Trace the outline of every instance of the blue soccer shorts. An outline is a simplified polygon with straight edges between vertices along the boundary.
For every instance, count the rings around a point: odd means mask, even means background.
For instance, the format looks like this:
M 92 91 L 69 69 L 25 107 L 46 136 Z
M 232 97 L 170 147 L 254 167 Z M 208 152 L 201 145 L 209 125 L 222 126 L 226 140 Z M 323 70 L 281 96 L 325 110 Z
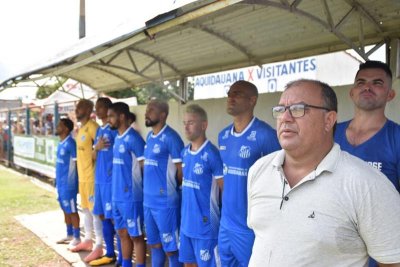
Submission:
M 196 263 L 200 267 L 214 267 L 221 266 L 218 250 L 217 243 L 218 243 L 217 239 L 205 239 L 191 238 L 180 232 L 179 262 L 188 263 Z
M 111 184 L 95 184 L 94 203 L 93 214 L 98 215 L 103 215 L 107 219 L 113 219 L 112 210 L 112 197 Z
M 122 229 L 127 229 L 128 233 L 131 237 L 135 237 L 142 236 L 144 227 L 143 220 L 143 202 L 122 202 L 114 201 L 113 204 L 112 210 L 114 221 L 116 231 Z
M 61 208 L 66 214 L 77 213 L 77 192 L 65 191 L 67 192 L 58 192 L 58 197 L 57 199 L 59 203 Z
M 147 243 L 150 245 L 161 244 L 165 252 L 173 252 L 178 250 L 179 234 L 179 226 L 180 214 L 178 208 L 154 209 L 155 208 L 144 207 L 145 222 L 145 226 L 147 238 Z

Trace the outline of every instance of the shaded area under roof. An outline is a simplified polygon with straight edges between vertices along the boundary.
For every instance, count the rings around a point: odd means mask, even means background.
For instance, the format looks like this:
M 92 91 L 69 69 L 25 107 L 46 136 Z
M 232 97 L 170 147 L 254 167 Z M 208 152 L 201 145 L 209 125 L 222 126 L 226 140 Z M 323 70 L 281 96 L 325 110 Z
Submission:
M 241 67 L 257 65 L 353 48 L 364 60 L 374 51 L 382 45 L 400 37 L 400 0 L 243 0 L 204 0 L 194 2 L 182 7 L 160 15 L 147 22 L 145 28 L 139 29 L 103 44 L 89 48 L 86 44 L 61 54 L 56 58 L 50 60 L 45 64 L 4 82 L 0 85 L 7 88 L 19 81 L 35 80 L 40 77 L 62 76 L 74 79 L 100 91 L 107 92 L 140 85 L 151 82 L 158 82 L 162 83 L 166 80 L 176 80 L 191 76 Z M 376 45 L 372 51 L 366 52 L 364 47 L 371 44 Z

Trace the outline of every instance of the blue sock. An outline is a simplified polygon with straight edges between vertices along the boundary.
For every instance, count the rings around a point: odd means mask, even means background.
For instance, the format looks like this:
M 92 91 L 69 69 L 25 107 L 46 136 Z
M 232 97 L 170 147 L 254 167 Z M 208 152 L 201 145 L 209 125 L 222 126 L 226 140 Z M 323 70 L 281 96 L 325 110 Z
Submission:
M 145 267 L 145 264 L 136 264 L 136 267 Z
M 169 266 L 172 267 L 179 267 L 183 266 L 183 264 L 179 262 L 179 258 L 178 253 L 174 253 L 174 254 L 168 257 L 169 262 Z
M 66 224 L 67 234 L 67 236 L 72 236 L 73 234 L 73 228 L 72 224 Z
M 162 248 L 151 248 L 151 257 L 152 267 L 163 267 L 165 264 L 165 257 L 166 257 L 164 252 Z
M 106 246 L 106 256 L 109 257 L 115 257 L 114 246 L 114 228 L 111 220 L 109 219 L 104 219 L 103 221 L 102 219 L 103 231 L 103 235 Z
M 80 237 L 80 228 L 79 227 L 77 228 L 73 228 L 73 234 L 74 238 L 79 239 Z
M 117 241 L 117 247 L 118 253 L 117 262 L 122 265 L 122 252 L 121 241 L 119 236 L 117 233 L 116 237 Z
M 122 262 L 122 267 L 130 267 L 134 266 L 132 264 L 132 259 L 123 259 Z

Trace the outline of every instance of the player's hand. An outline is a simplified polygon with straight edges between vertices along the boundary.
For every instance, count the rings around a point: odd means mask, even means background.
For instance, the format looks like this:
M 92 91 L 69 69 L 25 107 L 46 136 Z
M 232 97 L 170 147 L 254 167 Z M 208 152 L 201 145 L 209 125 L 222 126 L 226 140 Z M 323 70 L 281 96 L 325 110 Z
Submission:
M 110 143 L 108 139 L 103 137 L 100 137 L 96 145 L 95 146 L 95 150 L 97 151 L 101 150 L 105 148 L 108 148 L 110 145 Z

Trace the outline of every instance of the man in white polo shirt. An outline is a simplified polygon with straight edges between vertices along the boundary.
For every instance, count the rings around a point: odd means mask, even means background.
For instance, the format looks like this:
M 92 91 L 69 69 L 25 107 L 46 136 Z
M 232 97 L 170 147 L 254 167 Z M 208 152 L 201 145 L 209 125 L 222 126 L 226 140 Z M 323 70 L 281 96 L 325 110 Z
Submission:
M 334 91 L 326 84 L 312 80 L 299 80 L 288 84 L 282 95 L 278 106 L 273 107 L 272 113 L 277 122 L 277 133 L 282 150 L 263 157 L 250 168 L 248 182 L 248 224 L 255 232 L 255 240 L 249 266 L 365 266 L 369 255 L 384 266 L 400 266 L 400 196 L 394 187 L 382 173 L 355 157 L 341 150 L 333 140 L 333 136 L 337 114 L 337 100 Z

